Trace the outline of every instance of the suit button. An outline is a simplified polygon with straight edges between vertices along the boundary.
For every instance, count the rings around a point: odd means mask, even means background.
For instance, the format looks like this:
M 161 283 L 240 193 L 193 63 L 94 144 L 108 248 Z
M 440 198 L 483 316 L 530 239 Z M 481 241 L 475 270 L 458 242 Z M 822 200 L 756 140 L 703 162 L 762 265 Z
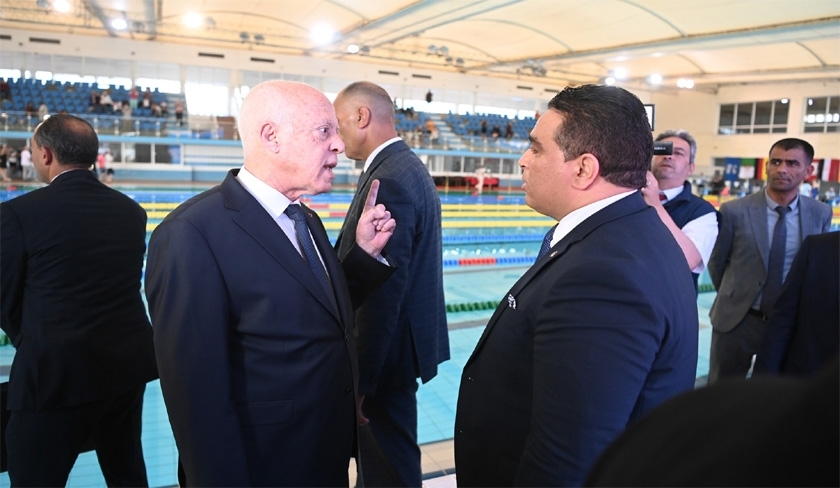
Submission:
M 352 386 L 348 386 L 345 390 L 345 394 L 348 395 L 353 393 L 353 388 Z
M 472 377 L 470 376 L 467 377 L 468 381 L 474 381 Z

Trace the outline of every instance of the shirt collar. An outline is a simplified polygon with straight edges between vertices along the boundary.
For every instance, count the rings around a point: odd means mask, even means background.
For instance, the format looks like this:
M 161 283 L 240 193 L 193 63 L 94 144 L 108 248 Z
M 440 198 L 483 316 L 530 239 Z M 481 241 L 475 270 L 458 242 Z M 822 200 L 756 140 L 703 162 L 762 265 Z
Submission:
M 364 164 L 363 171 L 367 171 L 376 156 L 386 147 L 393 143 L 401 140 L 401 137 L 395 137 L 388 140 L 383 143 L 379 146 L 369 155 Z
M 776 207 L 781 206 L 771 198 L 767 193 L 765 188 L 764 192 L 767 206 L 771 211 L 775 211 Z M 793 201 L 787 205 L 790 207 L 791 211 L 795 211 L 798 207 L 799 199 L 799 195 L 797 194 Z
M 659 191 L 667 197 L 666 201 L 670 201 L 680 194 L 684 189 L 684 184 L 677 187 L 669 189 L 661 190 Z
M 621 199 L 634 193 L 639 190 L 632 190 L 627 192 L 623 192 L 601 200 L 591 203 L 573 211 L 560 220 L 555 231 L 551 242 L 551 246 L 555 245 L 585 220 L 599 211 L 613 203 Z
M 51 184 L 57 178 L 62 175 L 69 172 L 74 171 L 82 170 L 85 171 L 90 171 L 89 169 L 76 167 L 75 168 L 71 168 L 63 171 L 51 179 L 50 182 Z
M 260 204 L 272 217 L 275 221 L 282 215 L 288 205 L 292 202 L 283 194 L 259 179 L 251 173 L 243 166 L 238 173 L 236 178 L 242 185 Z

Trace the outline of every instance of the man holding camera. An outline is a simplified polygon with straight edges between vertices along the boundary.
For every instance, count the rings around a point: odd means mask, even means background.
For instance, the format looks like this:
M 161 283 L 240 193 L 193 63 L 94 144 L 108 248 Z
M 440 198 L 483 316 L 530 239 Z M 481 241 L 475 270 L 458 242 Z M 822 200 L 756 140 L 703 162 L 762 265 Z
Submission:
M 646 186 L 641 190 L 647 203 L 656 210 L 660 218 L 670 230 L 683 252 L 692 273 L 696 290 L 699 276 L 709 261 L 718 233 L 717 213 L 711 204 L 691 192 L 691 184 L 685 180 L 694 171 L 697 146 L 695 139 L 686 131 L 682 130 L 662 132 L 656 139 L 657 142 L 669 142 L 673 145 L 670 154 L 660 154 L 655 149 L 650 171 L 647 173 Z

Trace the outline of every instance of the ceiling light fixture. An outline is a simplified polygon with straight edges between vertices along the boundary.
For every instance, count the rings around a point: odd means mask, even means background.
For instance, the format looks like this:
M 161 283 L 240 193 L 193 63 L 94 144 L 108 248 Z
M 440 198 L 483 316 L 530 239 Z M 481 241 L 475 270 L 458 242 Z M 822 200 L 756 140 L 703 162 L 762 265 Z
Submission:
M 653 85 L 657 85 L 661 84 L 663 80 L 661 75 L 655 73 L 648 76 L 648 82 Z
M 53 3 L 53 9 L 58 12 L 63 13 L 68 13 L 72 10 L 72 6 L 68 0 L 55 0 Z
M 359 53 L 361 47 L 356 44 L 351 44 L 347 46 L 347 52 L 351 54 L 355 54 Z
M 194 29 L 200 28 L 204 22 L 204 19 L 202 15 L 197 13 L 189 13 L 184 15 L 183 19 L 183 23 L 186 27 Z
M 310 31 L 310 38 L 316 45 L 321 46 L 331 43 L 335 37 L 335 33 L 330 26 L 323 24 L 316 24 Z
M 117 30 L 121 31 L 126 29 L 128 25 L 126 20 L 123 18 L 115 18 L 111 20 L 111 27 Z

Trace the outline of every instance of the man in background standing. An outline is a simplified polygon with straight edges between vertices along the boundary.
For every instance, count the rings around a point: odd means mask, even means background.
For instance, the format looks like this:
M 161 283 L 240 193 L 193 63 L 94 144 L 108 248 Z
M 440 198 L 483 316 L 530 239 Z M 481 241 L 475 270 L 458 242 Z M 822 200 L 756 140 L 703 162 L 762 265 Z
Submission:
M 145 211 L 132 199 L 100 183 L 89 169 L 95 161 L 99 144 L 95 131 L 85 120 L 59 113 L 38 125 L 32 138 L 32 159 L 40 180 L 49 185 L 0 204 L 0 311 L 0 323 L 17 350 L 10 373 L 8 407 L 11 411 L 6 437 L 11 486 L 64 486 L 80 451 L 92 440 L 107 486 L 148 486 L 141 444 L 141 413 L 146 382 L 157 378 L 151 329 L 140 293 L 147 220 Z
M 437 374 L 437 365 L 450 357 L 443 289 L 442 270 L 441 206 L 435 185 L 426 167 L 396 134 L 393 105 L 387 92 L 373 83 L 357 81 L 340 92 L 334 101 L 341 135 L 349 158 L 366 161 L 356 192 L 336 244 L 339 257 L 346 255 L 356 238 L 355 229 L 372 181 L 380 180 L 378 201 L 384 204 L 398 224 L 385 249 L 389 261 L 399 268 L 356 312 L 357 347 L 359 359 L 359 406 L 360 478 L 366 486 L 421 486 L 420 450 L 417 444 L 417 377 L 426 383 Z
M 803 239 L 809 235 L 827 232 L 830 226 L 831 210 L 827 205 L 811 198 L 801 198 L 798 187 L 811 172 L 814 150 L 810 143 L 800 139 L 789 138 L 778 141 L 771 147 L 767 167 L 767 185 L 765 190 L 723 204 L 720 209 L 720 231 L 708 267 L 717 295 L 709 313 L 713 329 L 710 354 L 709 384 L 728 377 L 745 377 L 750 369 L 753 358 L 762 342 L 770 315 L 786 275 Z
M 647 203 L 656 210 L 658 215 L 677 241 L 685 256 L 692 273 L 696 290 L 698 283 L 698 279 L 709 261 L 718 233 L 717 213 L 712 205 L 701 198 L 692 194 L 691 185 L 686 179 L 694 172 L 697 147 L 695 139 L 686 130 L 665 131 L 656 137 L 656 141 L 670 142 L 673 146 L 671 155 L 654 155 L 650 170 L 647 175 L 647 185 L 641 190 Z

